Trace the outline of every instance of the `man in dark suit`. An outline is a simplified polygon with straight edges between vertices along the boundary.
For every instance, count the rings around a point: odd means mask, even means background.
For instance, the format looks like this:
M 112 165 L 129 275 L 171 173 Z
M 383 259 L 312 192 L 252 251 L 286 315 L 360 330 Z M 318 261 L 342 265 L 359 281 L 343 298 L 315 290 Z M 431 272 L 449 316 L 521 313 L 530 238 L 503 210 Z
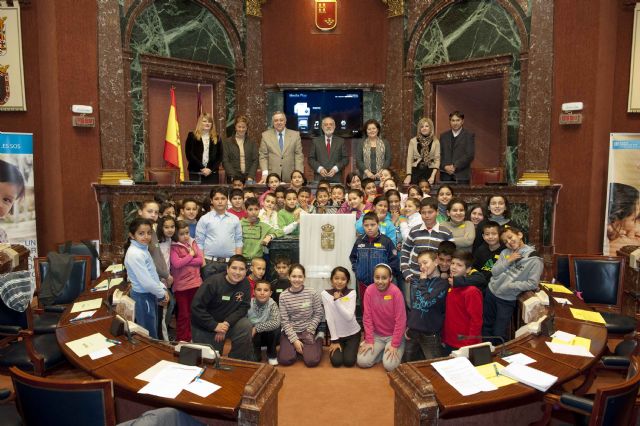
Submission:
M 334 135 L 336 125 L 334 119 L 330 117 L 325 117 L 322 121 L 322 128 L 324 135 L 313 139 L 311 149 L 309 155 L 309 164 L 314 171 L 314 180 L 326 179 L 334 183 L 343 183 L 342 174 L 342 170 L 345 168 L 349 161 L 345 144 L 343 139 Z
M 450 125 L 451 129 L 445 132 L 440 135 L 441 158 L 440 168 L 440 181 L 461 184 L 469 184 L 471 176 L 471 164 L 474 158 L 475 152 L 475 135 L 463 129 L 464 115 L 461 111 L 455 111 L 449 114 Z

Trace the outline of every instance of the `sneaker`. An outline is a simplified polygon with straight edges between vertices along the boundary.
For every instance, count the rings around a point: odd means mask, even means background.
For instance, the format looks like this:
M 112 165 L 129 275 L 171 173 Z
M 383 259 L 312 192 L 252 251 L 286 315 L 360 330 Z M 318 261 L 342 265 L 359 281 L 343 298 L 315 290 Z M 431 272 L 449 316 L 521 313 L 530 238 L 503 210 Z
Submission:
M 273 366 L 277 366 L 278 364 L 277 358 L 268 358 L 268 363 Z

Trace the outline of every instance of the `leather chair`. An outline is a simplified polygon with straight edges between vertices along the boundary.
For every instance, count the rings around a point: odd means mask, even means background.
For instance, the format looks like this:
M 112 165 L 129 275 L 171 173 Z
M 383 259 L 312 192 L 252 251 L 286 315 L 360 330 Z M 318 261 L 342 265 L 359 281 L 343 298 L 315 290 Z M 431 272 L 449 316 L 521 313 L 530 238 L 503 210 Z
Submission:
M 111 380 L 60 380 L 36 377 L 23 372 L 16 368 L 11 368 L 10 372 L 15 392 L 17 408 L 25 424 L 53 426 L 60 425 L 102 425 L 109 426 L 116 425 L 113 384 Z
M 167 168 L 156 168 L 145 168 L 145 179 L 149 181 L 154 181 L 161 185 L 172 185 L 179 184 L 179 169 L 175 168 L 165 167 Z
M 38 375 L 43 375 L 45 371 L 62 363 L 65 359 L 59 347 L 55 334 L 46 334 L 36 335 L 33 330 L 33 313 L 29 305 L 24 313 L 10 309 L 0 298 L 0 367 L 5 369 L 14 366 L 26 371 L 32 371 Z
M 471 185 L 483 185 L 487 183 L 500 183 L 504 182 L 504 172 L 502 168 L 498 167 L 489 167 L 485 168 L 471 168 Z
M 34 330 L 36 334 L 49 333 L 54 333 L 61 313 L 65 310 L 67 305 L 73 303 L 81 293 L 83 293 L 90 286 L 91 278 L 92 260 L 91 256 L 78 255 L 74 255 L 74 261 L 70 275 L 61 293 L 59 294 L 51 305 L 44 306 L 38 297 L 38 302 L 36 312 L 34 316 Z M 37 257 L 34 262 L 36 289 L 36 295 L 40 294 L 42 286 L 50 267 L 49 263 L 46 257 Z
M 606 323 L 607 331 L 611 334 L 623 335 L 633 332 L 636 328 L 637 323 L 635 319 L 620 314 L 621 310 L 625 264 L 624 258 L 616 256 L 582 255 L 569 255 L 570 277 L 571 289 L 580 293 L 584 301 L 593 308 L 601 312 Z
M 555 253 L 553 263 L 553 278 L 555 278 L 557 283 L 564 285 L 566 287 L 570 286 L 569 254 L 563 254 Z
M 2 426 L 20 426 L 23 424 L 18 413 L 13 399 L 11 390 L 3 388 L 0 391 L 0 419 L 2 419 Z
M 545 417 L 548 423 L 551 413 L 551 409 L 554 405 L 582 416 L 588 418 L 588 425 L 592 426 L 605 425 L 631 425 L 636 424 L 636 409 L 635 405 L 640 387 L 640 358 L 633 355 L 628 371 L 627 378 L 620 383 L 611 386 L 599 388 L 596 393 L 594 399 L 582 397 L 569 393 L 565 393 L 561 395 L 550 393 L 545 394 L 544 398 L 545 404 Z M 547 424 L 542 420 L 540 424 Z

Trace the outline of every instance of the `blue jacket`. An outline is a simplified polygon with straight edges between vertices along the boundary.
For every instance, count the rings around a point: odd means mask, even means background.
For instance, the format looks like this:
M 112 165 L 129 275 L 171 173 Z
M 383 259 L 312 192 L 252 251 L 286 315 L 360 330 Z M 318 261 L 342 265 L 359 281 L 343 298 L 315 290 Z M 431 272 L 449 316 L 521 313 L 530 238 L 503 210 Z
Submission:
M 398 243 L 397 238 L 396 228 L 391 219 L 391 214 L 387 213 L 386 217 L 381 221 L 379 223 L 379 232 L 391 239 L 395 246 Z M 363 221 L 364 215 L 357 219 L 356 224 L 356 232 L 360 235 L 364 235 L 365 233 L 363 225 Z
M 399 275 L 399 260 L 397 250 L 395 244 L 386 236 L 379 233 L 371 240 L 366 234 L 358 237 L 351 251 L 350 258 L 353 270 L 355 271 L 357 280 L 368 286 L 373 282 L 373 274 L 375 266 L 380 263 L 387 263 L 392 269 L 394 277 Z

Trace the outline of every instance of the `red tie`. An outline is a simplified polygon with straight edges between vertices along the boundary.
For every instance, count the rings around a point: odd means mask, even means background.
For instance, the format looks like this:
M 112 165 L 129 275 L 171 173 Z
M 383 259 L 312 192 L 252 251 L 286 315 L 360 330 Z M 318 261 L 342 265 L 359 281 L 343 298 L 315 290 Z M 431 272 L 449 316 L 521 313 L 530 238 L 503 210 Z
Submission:
M 330 152 L 331 148 L 330 144 L 330 140 L 328 137 L 326 140 L 326 144 L 328 157 L 330 157 Z

